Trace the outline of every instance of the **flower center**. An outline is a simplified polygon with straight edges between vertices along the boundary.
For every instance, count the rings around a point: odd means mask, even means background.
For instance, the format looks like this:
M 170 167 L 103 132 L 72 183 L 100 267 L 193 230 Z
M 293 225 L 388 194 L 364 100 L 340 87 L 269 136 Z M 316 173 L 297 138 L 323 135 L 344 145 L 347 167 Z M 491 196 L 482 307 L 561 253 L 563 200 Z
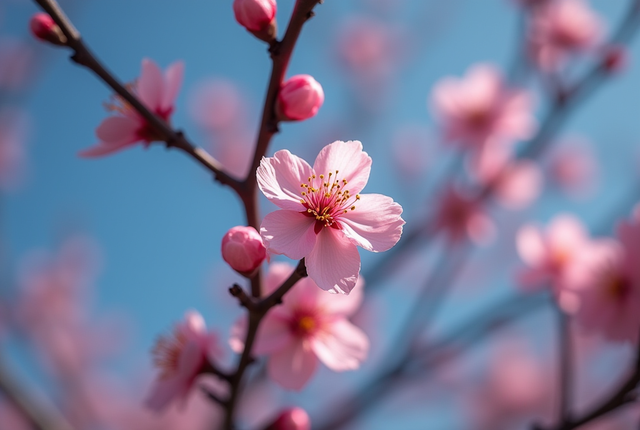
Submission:
M 124 98 L 117 94 L 111 94 L 109 101 L 103 103 L 104 108 L 109 112 L 116 113 L 126 116 L 130 115 L 136 111 Z M 137 94 L 137 81 L 132 81 L 124 85 L 126 89 L 133 94 Z
M 615 275 L 610 277 L 605 283 L 605 290 L 607 295 L 612 298 L 620 300 L 625 298 L 629 289 L 629 285 L 627 281 L 623 278 Z
M 178 362 L 181 354 L 186 344 L 187 340 L 186 336 L 180 331 L 176 329 L 171 335 L 160 337 L 152 351 L 154 364 L 160 371 L 160 379 L 165 379 L 173 375 L 176 371 L 178 367 Z
M 319 176 L 313 175 L 308 178 L 308 183 L 303 183 L 300 185 L 302 189 L 300 203 L 306 208 L 305 215 L 316 218 L 315 231 L 317 235 L 323 227 L 332 227 L 340 230 L 340 224 L 336 222 L 342 214 L 355 210 L 355 203 L 360 199 L 360 195 L 352 196 L 349 190 L 345 188 L 348 183 L 346 179 L 340 179 L 338 169 L 333 172 L 329 172 L 327 176 L 320 174 Z

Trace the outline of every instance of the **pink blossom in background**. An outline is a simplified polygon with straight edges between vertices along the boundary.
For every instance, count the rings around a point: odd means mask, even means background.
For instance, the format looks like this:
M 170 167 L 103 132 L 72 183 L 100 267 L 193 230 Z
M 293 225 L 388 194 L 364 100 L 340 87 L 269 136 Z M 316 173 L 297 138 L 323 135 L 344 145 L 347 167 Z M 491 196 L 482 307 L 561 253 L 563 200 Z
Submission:
M 223 259 L 237 272 L 245 276 L 251 276 L 260 266 L 266 257 L 266 250 L 259 233 L 253 227 L 237 226 L 230 229 L 222 239 L 221 252 Z
M 263 158 L 257 172 L 258 185 L 266 197 L 281 209 L 265 215 L 261 227 L 261 233 L 268 251 L 273 254 L 283 254 L 292 259 L 298 260 L 304 257 L 309 277 L 322 289 L 347 294 L 356 284 L 360 269 L 360 259 L 357 246 L 373 252 L 387 251 L 399 241 L 405 221 L 401 218 L 402 207 L 389 197 L 378 194 L 359 194 L 368 181 L 372 161 L 358 141 L 337 141 L 321 149 L 312 167 L 305 161 L 285 150 L 278 151 L 271 158 Z
M 103 121 L 96 130 L 96 134 L 100 142 L 91 148 L 81 151 L 79 155 L 83 157 L 100 157 L 119 151 L 139 142 L 143 142 L 146 146 L 160 138 L 146 120 L 125 101 L 115 95 L 113 102 L 105 105 L 107 109 L 114 114 Z M 182 82 L 184 67 L 183 62 L 177 62 L 168 67 L 163 75 L 156 63 L 146 58 L 142 62 L 142 70 L 140 78 L 130 89 L 141 101 L 146 107 L 168 123 L 175 108 L 174 104 Z
M 33 76 L 35 55 L 32 47 L 20 39 L 9 37 L 0 37 L 0 89 L 11 91 L 23 90 Z
M 195 88 L 191 91 L 189 99 L 189 113 L 197 125 L 207 131 L 220 133 L 230 129 L 235 129 L 242 126 L 246 118 L 246 109 L 245 102 L 238 86 L 233 82 L 225 79 L 217 78 L 210 78 L 196 84 Z
M 25 148 L 28 137 L 28 131 L 30 124 L 28 114 L 25 112 L 8 108 L 0 108 L 0 190 L 5 192 L 14 191 L 23 183 L 25 174 L 26 154 Z
M 573 139 L 566 145 L 560 146 L 550 154 L 548 171 L 551 181 L 565 193 L 572 197 L 576 198 L 585 197 L 592 193 L 596 187 L 599 179 L 599 167 L 598 162 L 591 146 L 580 139 Z
M 568 285 L 577 293 L 579 304 L 574 313 L 577 322 L 588 332 L 597 333 L 609 340 L 619 342 L 636 342 L 640 334 L 640 266 L 640 206 L 634 212 L 630 220 L 622 222 L 618 227 L 617 240 L 612 240 L 603 244 L 589 253 L 582 253 L 580 264 L 572 267 L 568 273 Z
M 201 315 L 195 311 L 190 311 L 185 314 L 184 320 L 176 325 L 172 334 L 159 339 L 153 351 L 154 357 L 154 363 L 159 372 L 158 376 L 145 404 L 154 411 L 160 411 L 166 409 L 170 404 L 175 402 L 183 406 L 198 376 L 209 363 L 222 355 L 222 350 L 219 346 L 217 334 L 208 331 Z
M 433 90 L 430 103 L 434 115 L 441 129 L 442 135 L 446 142 L 468 149 L 480 149 L 487 144 L 512 144 L 520 140 L 527 139 L 533 135 L 536 127 L 536 121 L 533 115 L 533 102 L 531 94 L 522 89 L 510 88 L 505 81 L 500 71 L 492 65 L 480 64 L 469 69 L 466 76 L 462 78 L 447 77 L 438 82 Z
M 276 109 L 281 120 L 291 120 L 296 121 L 308 119 L 316 115 L 324 101 L 324 93 L 321 85 L 310 75 L 296 75 L 283 82 L 278 95 Z
M 448 241 L 455 244 L 463 240 L 469 239 L 478 244 L 486 244 L 494 239 L 496 233 L 496 229 L 494 223 L 486 213 L 482 205 L 476 201 L 476 199 L 463 193 L 454 186 L 450 185 L 443 192 L 439 197 L 436 203 L 436 214 L 435 218 L 438 231 L 442 231 L 446 236 Z
M 519 160 L 513 159 L 511 148 L 500 145 L 486 145 L 472 161 L 471 172 L 481 185 L 493 187 L 496 200 L 507 209 L 522 209 L 532 204 L 540 194 L 542 188 L 543 178 L 542 173 L 536 162 L 529 160 Z
M 266 430 L 311 430 L 311 424 L 310 417 L 304 409 L 298 407 L 294 407 L 282 411 L 274 423 L 267 427 Z
M 527 266 L 520 271 L 517 276 L 518 282 L 523 289 L 529 291 L 550 286 L 556 295 L 561 306 L 567 311 L 576 307 L 575 298 L 566 288 L 566 276 L 570 267 L 580 268 L 581 253 L 589 253 L 602 242 L 591 238 L 580 220 L 571 215 L 562 214 L 555 217 L 544 230 L 540 227 L 532 224 L 523 226 L 519 231 L 517 237 L 517 248 L 520 256 Z
M 570 56 L 580 53 L 586 52 L 595 48 L 602 38 L 603 32 L 603 25 L 599 16 L 591 9 L 585 0 L 558 0 L 552 2 L 536 11 L 531 25 L 529 37 L 530 49 L 531 54 L 538 65 L 545 70 L 555 69 L 563 65 Z
M 369 340 L 363 331 L 349 322 L 348 317 L 354 314 L 360 306 L 363 294 L 364 283 L 360 278 L 350 295 L 335 295 L 322 290 L 309 278 L 303 278 L 283 297 L 283 304 L 269 311 L 258 330 L 254 351 L 258 355 L 269 355 L 267 369 L 270 378 L 286 389 L 301 390 L 315 373 L 319 360 L 332 370 L 337 372 L 357 369 L 366 357 L 369 349 Z M 265 280 L 265 295 L 277 289 L 289 276 L 293 270 L 291 266 L 281 263 L 272 263 Z M 239 352 L 243 350 L 247 321 L 244 317 L 233 327 L 230 345 L 234 351 Z
M 500 346 L 492 355 L 492 359 L 485 377 L 480 386 L 471 391 L 469 410 L 469 417 L 472 421 L 472 428 L 478 430 L 510 430 L 528 425 L 532 422 L 540 422 L 548 417 L 553 410 L 555 387 L 551 383 L 554 379 L 549 375 L 550 370 L 546 365 L 533 355 L 521 344 L 508 343 Z

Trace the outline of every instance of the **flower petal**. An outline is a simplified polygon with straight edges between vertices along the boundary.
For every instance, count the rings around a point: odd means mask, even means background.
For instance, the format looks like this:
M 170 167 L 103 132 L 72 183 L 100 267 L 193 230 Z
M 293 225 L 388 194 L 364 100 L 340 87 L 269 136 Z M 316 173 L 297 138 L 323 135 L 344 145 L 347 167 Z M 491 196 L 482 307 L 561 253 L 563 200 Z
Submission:
M 360 257 L 356 246 L 340 231 L 330 228 L 323 228 L 317 236 L 315 247 L 306 258 L 306 264 L 308 275 L 321 289 L 343 294 L 348 294 L 356 284 L 360 268 Z
M 266 246 L 270 252 L 278 254 L 283 254 L 292 259 L 298 260 L 308 255 L 313 248 L 316 242 L 316 235 L 314 231 L 315 219 L 308 217 L 301 213 L 288 210 L 277 210 L 266 215 L 262 223 L 260 231 Z
M 174 378 L 157 380 L 152 387 L 151 391 L 145 401 L 145 405 L 152 410 L 156 412 L 159 412 L 166 408 L 176 397 L 178 397 L 182 389 L 182 384 L 179 377 L 172 377 Z
M 262 292 L 262 296 L 266 296 L 274 291 L 293 273 L 294 269 L 290 264 L 282 262 L 274 262 L 269 265 L 267 273 L 265 277 L 264 283 L 264 287 Z
M 125 140 L 120 142 L 116 143 L 107 144 L 103 142 L 97 144 L 78 153 L 79 156 L 85 158 L 93 158 L 108 155 L 112 153 L 117 152 L 129 146 L 135 142 L 135 140 Z
M 149 59 L 143 59 L 141 75 L 138 81 L 138 93 L 141 100 L 149 110 L 155 111 L 161 107 L 161 102 L 163 97 L 164 81 L 161 70 L 155 62 Z
M 372 160 L 364 150 L 360 141 L 336 141 L 324 147 L 320 152 L 315 161 L 313 169 L 318 174 L 323 174 L 327 175 L 331 172 L 339 171 L 337 177 L 341 180 L 346 180 L 348 184 L 345 188 L 349 190 L 352 195 L 356 195 L 363 189 L 367 182 L 370 174 Z
M 516 240 L 518 252 L 522 260 L 529 266 L 539 266 L 544 262 L 547 253 L 546 246 L 539 227 L 532 225 L 526 225 L 518 231 Z
M 393 201 L 390 197 L 378 194 L 364 194 L 355 205 L 356 209 L 343 215 L 340 219 L 345 235 L 354 243 L 369 251 L 378 252 L 387 250 L 394 246 L 399 240 L 403 231 L 402 227 L 405 223 L 401 216 L 403 210 L 401 206 Z
M 369 341 L 365 333 L 360 329 L 345 319 L 341 318 L 334 321 L 331 325 L 330 332 L 318 336 L 313 339 L 311 344 L 313 350 L 318 357 L 326 366 L 335 371 L 344 371 L 357 369 L 367 356 L 369 349 Z
M 137 130 L 141 127 L 141 123 L 133 118 L 121 116 L 111 116 L 103 120 L 96 130 L 96 135 L 99 140 L 107 144 L 113 144 L 125 141 L 133 141 L 138 140 Z
M 164 76 L 164 86 L 162 94 L 161 108 L 166 111 L 172 108 L 178 95 L 180 89 L 183 81 L 184 71 L 184 63 L 181 61 L 177 61 L 169 66 L 166 70 Z
M 270 311 L 260 324 L 254 346 L 254 352 L 259 355 L 275 353 L 288 347 L 295 340 L 290 329 L 290 324 L 288 318 L 281 312 L 276 312 L 281 308 L 277 308 Z
M 269 359 L 267 366 L 267 370 L 270 377 L 284 388 L 298 391 L 302 389 L 312 376 L 317 367 L 318 359 L 310 348 L 306 348 L 302 342 L 293 342 L 286 348 L 277 353 L 273 354 Z
M 338 294 L 332 294 L 322 291 L 315 286 L 314 287 L 319 293 L 317 296 L 317 307 L 321 308 L 327 313 L 334 315 L 338 315 L 351 316 L 359 309 L 364 297 L 364 288 L 365 282 L 363 277 L 359 276 L 355 286 L 348 295 Z M 296 291 L 298 288 L 298 284 L 296 287 L 291 291 Z
M 287 209 L 301 212 L 305 209 L 300 202 L 302 189 L 301 184 L 308 184 L 308 178 L 314 174 L 312 169 L 307 162 L 292 154 L 287 150 L 280 150 L 275 153 L 273 157 L 263 158 L 257 170 L 257 179 L 259 188 L 267 198 L 282 209 Z

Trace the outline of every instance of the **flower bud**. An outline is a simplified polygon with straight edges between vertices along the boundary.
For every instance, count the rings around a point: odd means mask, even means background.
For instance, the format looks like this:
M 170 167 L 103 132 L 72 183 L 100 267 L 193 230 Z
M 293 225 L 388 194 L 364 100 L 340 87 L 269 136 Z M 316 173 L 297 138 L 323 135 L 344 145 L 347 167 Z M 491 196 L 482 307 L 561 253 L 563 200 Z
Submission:
M 311 424 L 310 419 L 306 411 L 298 407 L 294 407 L 283 411 L 278 417 L 266 430 L 311 430 Z
M 605 48 L 602 59 L 602 64 L 605 70 L 610 73 L 616 73 L 622 71 L 628 63 L 628 53 L 624 47 L 617 45 L 612 45 Z
M 32 16 L 29 24 L 31 33 L 38 39 L 43 41 L 62 46 L 66 45 L 67 40 L 61 29 L 55 22 L 51 16 L 45 13 L 37 13 Z
M 279 93 L 276 107 L 279 119 L 284 121 L 289 120 L 304 120 L 315 116 L 324 101 L 324 93 L 320 84 L 311 75 L 297 75 L 292 77 L 287 81 L 283 83 Z
M 223 259 L 236 271 L 244 276 L 251 277 L 259 267 L 266 257 L 266 250 L 259 233 L 253 227 L 237 226 L 230 229 L 225 235 L 222 240 L 221 251 Z
M 271 42 L 275 39 L 277 31 L 277 26 L 275 17 L 277 8 L 276 0 L 234 0 L 233 8 L 236 20 L 250 32 L 258 38 L 267 42 Z

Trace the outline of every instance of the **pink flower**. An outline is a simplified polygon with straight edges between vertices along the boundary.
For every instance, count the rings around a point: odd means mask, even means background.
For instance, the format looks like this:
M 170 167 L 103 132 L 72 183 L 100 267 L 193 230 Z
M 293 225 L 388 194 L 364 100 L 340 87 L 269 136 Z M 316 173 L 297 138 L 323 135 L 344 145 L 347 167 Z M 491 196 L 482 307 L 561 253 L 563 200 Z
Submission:
M 474 242 L 480 244 L 485 244 L 491 241 L 495 236 L 495 227 L 493 222 L 486 213 L 483 207 L 473 198 L 462 193 L 453 186 L 449 186 L 444 191 L 437 202 L 436 213 L 436 225 L 438 230 L 444 232 L 451 243 L 457 243 L 464 239 L 469 238 Z
M 113 102 L 105 105 L 107 109 L 115 114 L 107 118 L 96 128 L 96 135 L 101 141 L 96 145 L 79 153 L 81 157 L 97 157 L 107 155 L 121 150 L 138 142 L 142 142 L 147 146 L 152 142 L 161 139 L 143 117 L 125 101 L 116 96 Z M 166 71 L 164 77 L 156 63 L 146 58 L 142 63 L 142 70 L 140 78 L 131 88 L 145 106 L 159 117 L 168 122 L 174 110 L 174 104 L 182 82 L 184 66 L 182 62 L 173 63 Z
M 176 325 L 173 334 L 169 336 L 164 336 L 159 339 L 153 351 L 154 357 L 154 362 L 160 373 L 146 401 L 147 406 L 156 411 L 160 411 L 166 408 L 171 402 L 178 401 L 183 405 L 198 376 L 208 365 L 213 358 L 220 356 L 222 352 L 218 345 L 218 339 L 215 334 L 207 331 L 205 323 L 201 315 L 194 311 L 186 312 L 184 321 Z
M 51 16 L 46 13 L 37 13 L 32 16 L 29 24 L 31 33 L 38 39 L 43 41 L 52 43 L 58 45 L 62 45 L 66 44 L 66 38 L 59 27 L 54 21 Z
M 295 407 L 282 411 L 276 420 L 265 430 L 311 430 L 311 422 L 309 416 L 305 410 L 299 407 Z
M 575 315 L 577 322 L 589 332 L 598 333 L 610 340 L 636 342 L 640 333 L 640 263 L 640 206 L 629 221 L 622 222 L 618 229 L 617 240 L 605 242 L 591 252 L 583 254 L 579 265 L 575 265 L 569 269 L 567 285 L 576 292 L 579 302 Z
M 579 197 L 586 196 L 596 188 L 598 181 L 599 171 L 599 167 L 597 159 L 590 145 L 580 139 L 574 139 L 574 141 L 565 146 L 559 146 L 557 150 L 550 154 L 549 171 L 550 180 L 564 192 L 573 197 Z
M 569 56 L 592 49 L 596 46 L 602 37 L 603 25 L 598 15 L 593 12 L 583 0 L 559 0 L 549 3 L 536 12 L 530 30 L 530 47 L 532 55 L 541 68 L 547 70 L 554 69 L 562 65 Z
M 269 356 L 267 370 L 270 378 L 285 388 L 293 390 L 301 390 L 315 372 L 319 360 L 331 369 L 338 372 L 357 369 L 368 354 L 369 344 L 367 336 L 346 319 L 359 308 L 362 298 L 363 281 L 360 280 L 349 296 L 333 295 L 318 289 L 312 279 L 303 278 L 284 296 L 282 305 L 274 308 L 267 314 L 259 328 L 254 348 L 256 354 Z M 289 265 L 281 263 L 272 264 L 265 280 L 265 294 L 269 294 L 281 285 L 291 273 L 292 269 Z M 230 343 L 233 350 L 240 352 L 243 348 L 247 321 L 243 318 L 234 326 Z
M 223 259 L 236 271 L 243 275 L 250 276 L 255 272 L 262 263 L 266 257 L 266 250 L 259 233 L 253 227 L 237 226 L 230 229 L 225 235 L 222 240 L 221 251 Z
M 401 218 L 402 207 L 387 196 L 376 194 L 358 194 L 367 183 L 372 161 L 358 141 L 337 141 L 324 147 L 316 158 L 313 168 L 303 160 L 286 150 L 277 151 L 272 158 L 263 158 L 257 172 L 258 185 L 268 199 L 282 209 L 268 214 L 262 222 L 261 233 L 268 251 L 274 254 L 283 254 L 292 259 L 305 258 L 307 271 L 312 280 L 322 289 L 347 294 L 355 286 L 360 269 L 360 259 L 357 246 L 373 252 L 386 251 L 395 245 L 400 238 L 405 221 Z
M 315 116 L 322 105 L 324 101 L 324 93 L 320 84 L 311 75 L 295 75 L 282 84 L 278 97 L 276 109 L 281 120 L 304 120 Z
M 459 79 L 449 77 L 442 80 L 434 88 L 431 101 L 432 109 L 441 127 L 445 140 L 469 149 L 481 147 L 490 142 L 511 144 L 515 141 L 530 138 L 535 130 L 535 120 L 532 114 L 532 99 L 529 93 L 524 90 L 509 88 L 498 70 L 492 66 L 483 64 L 475 66 L 469 70 L 465 78 Z
M 254 32 L 259 32 L 265 30 L 274 22 L 277 8 L 276 0 L 234 0 L 233 4 L 233 8 L 236 20 L 249 31 Z
M 517 236 L 517 247 L 519 255 L 528 267 L 520 271 L 517 278 L 522 287 L 528 290 L 543 286 L 547 283 L 553 285 L 554 291 L 559 292 L 562 288 L 567 269 L 587 247 L 591 247 L 593 242 L 578 219 L 570 215 L 562 215 L 555 216 L 544 232 L 540 227 L 533 225 L 527 225 L 521 228 Z

